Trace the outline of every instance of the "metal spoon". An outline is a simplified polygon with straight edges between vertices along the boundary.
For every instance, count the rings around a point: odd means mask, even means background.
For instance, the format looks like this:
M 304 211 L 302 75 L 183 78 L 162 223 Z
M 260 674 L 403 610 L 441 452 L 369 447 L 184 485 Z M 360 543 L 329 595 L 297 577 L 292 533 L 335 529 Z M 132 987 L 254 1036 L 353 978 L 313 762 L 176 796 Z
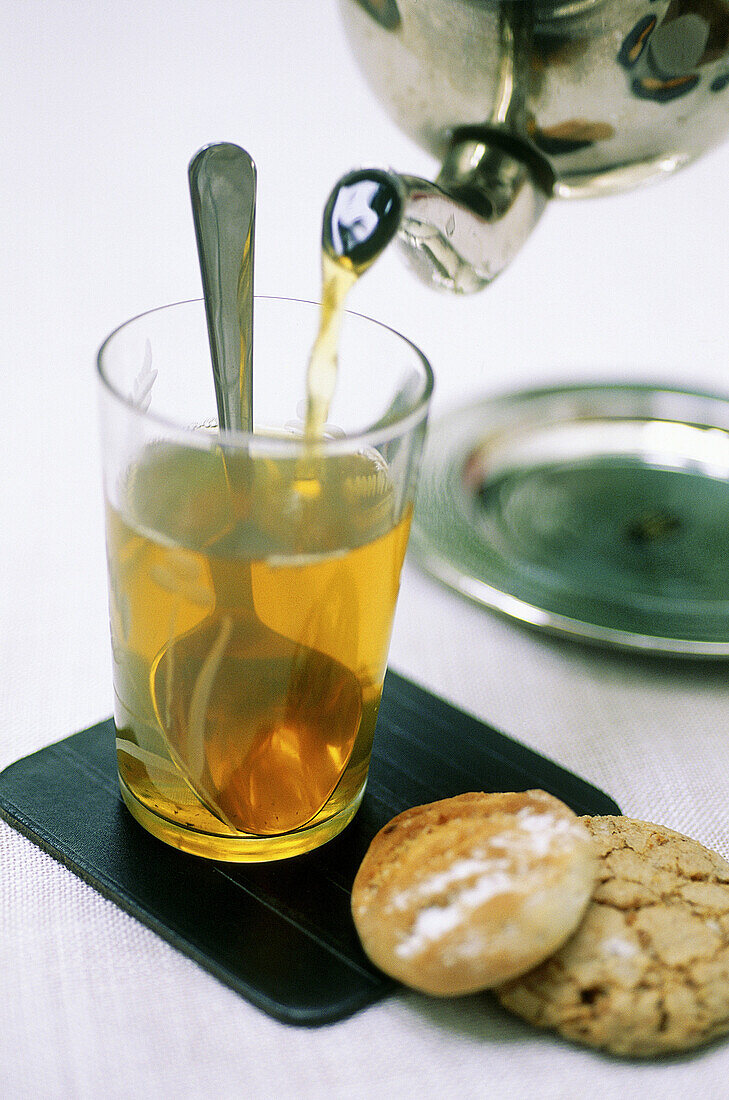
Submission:
M 254 162 L 246 151 L 232 143 L 218 143 L 201 148 L 189 164 L 188 175 L 203 287 L 220 429 L 252 431 L 253 267 L 256 188 L 256 171 Z

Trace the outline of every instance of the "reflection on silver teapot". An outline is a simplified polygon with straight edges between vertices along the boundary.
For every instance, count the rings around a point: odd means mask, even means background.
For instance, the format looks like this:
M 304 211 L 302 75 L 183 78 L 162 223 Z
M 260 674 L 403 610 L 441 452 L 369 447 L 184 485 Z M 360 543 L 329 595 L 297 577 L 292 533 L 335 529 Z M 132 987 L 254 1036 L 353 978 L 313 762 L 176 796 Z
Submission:
M 399 238 L 415 271 L 430 284 L 461 292 L 480 289 L 504 269 L 529 235 L 551 197 L 595 196 L 629 188 L 678 169 L 720 141 L 729 130 L 729 0 L 339 0 L 345 31 L 367 81 L 400 127 L 440 160 L 443 168 L 434 183 L 403 175 L 408 201 Z

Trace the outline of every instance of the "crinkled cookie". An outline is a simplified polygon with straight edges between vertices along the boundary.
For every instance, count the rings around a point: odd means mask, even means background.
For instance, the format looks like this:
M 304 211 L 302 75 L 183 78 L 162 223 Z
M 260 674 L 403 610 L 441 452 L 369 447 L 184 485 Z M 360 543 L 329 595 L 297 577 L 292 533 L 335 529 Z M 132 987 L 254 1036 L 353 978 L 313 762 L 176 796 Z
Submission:
M 593 837 L 600 859 L 599 882 L 583 921 L 574 936 L 548 961 L 495 991 L 502 1005 L 535 1025 L 555 1029 L 567 1039 L 622 1055 L 644 1057 L 693 1048 L 729 1031 L 729 863 L 694 840 L 661 826 L 620 817 L 582 818 Z

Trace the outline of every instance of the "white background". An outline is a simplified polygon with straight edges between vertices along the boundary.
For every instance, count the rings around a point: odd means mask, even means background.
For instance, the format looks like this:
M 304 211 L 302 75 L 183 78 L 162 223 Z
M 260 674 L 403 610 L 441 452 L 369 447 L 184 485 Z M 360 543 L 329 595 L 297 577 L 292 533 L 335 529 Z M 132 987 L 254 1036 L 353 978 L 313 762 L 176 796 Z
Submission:
M 2 403 L 0 510 L 0 766 L 107 716 L 111 695 L 94 369 L 96 346 L 117 323 L 148 308 L 201 293 L 187 192 L 186 163 L 201 144 L 225 139 L 245 145 L 259 165 L 256 286 L 259 293 L 315 298 L 319 291 L 318 244 L 322 203 L 335 180 L 348 168 L 372 163 L 427 175 L 436 171 L 431 159 L 397 131 L 364 86 L 347 50 L 332 0 L 211 0 L 117 4 L 87 0 L 5 2 L 1 7 L 0 387 Z M 599 1087 L 603 1095 L 725 1096 L 729 1052 L 720 1045 L 687 1059 L 636 1067 L 567 1046 L 507 1018 L 482 997 L 441 1004 L 404 993 L 342 1024 L 315 1032 L 292 1030 L 267 1019 L 0 823 L 0 1086 L 12 1097 L 223 1096 L 578 1096 Z M 356 289 L 351 306 L 397 328 L 423 347 L 437 373 L 434 413 L 473 396 L 554 381 L 625 377 L 729 391 L 729 144 L 671 180 L 621 197 L 552 206 L 514 266 L 481 296 L 454 301 L 416 284 L 391 254 Z M 391 649 L 392 666 L 609 790 L 629 815 L 668 823 L 729 855 L 726 667 L 644 659 L 592 650 L 530 633 L 466 603 L 406 564 Z

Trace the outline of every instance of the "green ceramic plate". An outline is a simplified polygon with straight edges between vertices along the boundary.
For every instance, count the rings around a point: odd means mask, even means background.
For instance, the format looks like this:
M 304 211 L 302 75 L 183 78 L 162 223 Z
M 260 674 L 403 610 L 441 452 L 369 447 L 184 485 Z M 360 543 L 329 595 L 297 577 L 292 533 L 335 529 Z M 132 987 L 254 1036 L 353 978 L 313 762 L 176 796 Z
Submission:
M 592 642 L 645 651 L 705 657 L 729 657 L 729 400 L 722 397 L 639 385 L 590 385 L 534 390 L 482 401 L 448 415 L 431 427 L 422 473 L 411 546 L 427 571 L 475 601 L 533 627 Z

